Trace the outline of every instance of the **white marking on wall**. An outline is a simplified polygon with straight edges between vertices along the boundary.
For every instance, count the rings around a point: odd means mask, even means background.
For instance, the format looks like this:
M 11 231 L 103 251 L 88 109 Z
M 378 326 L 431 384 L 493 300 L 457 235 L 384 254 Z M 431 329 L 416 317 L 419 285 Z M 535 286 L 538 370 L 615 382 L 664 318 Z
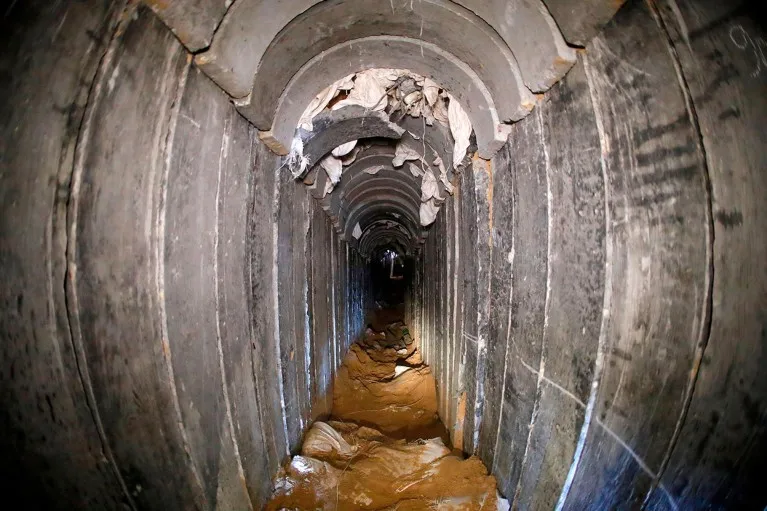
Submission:
M 220 370 L 227 423 L 230 431 L 237 471 L 241 480 L 246 481 L 233 421 L 231 401 L 229 397 L 222 342 L 219 285 L 219 267 L 218 262 L 220 230 L 220 205 L 221 179 L 225 162 L 228 158 L 230 141 L 229 130 L 231 126 L 229 119 L 225 119 L 219 161 L 218 177 L 216 186 L 215 207 L 214 265 L 213 263 L 216 328 L 216 344 Z M 253 509 L 252 503 L 248 492 L 244 492 L 249 506 Z
M 632 448 L 594 414 L 600 380 L 603 372 L 607 341 L 607 332 L 610 321 L 610 310 L 612 303 L 612 242 L 613 238 L 612 223 L 609 207 L 609 191 L 607 169 L 605 158 L 609 151 L 609 141 L 603 124 L 596 91 L 589 86 L 601 147 L 600 163 L 603 175 L 605 194 L 605 277 L 603 303 L 603 312 L 593 379 L 588 403 L 584 404 L 571 393 L 549 379 L 548 382 L 557 388 L 585 409 L 584 421 L 569 472 L 556 507 L 557 511 L 563 509 L 568 496 L 584 450 L 588 432 L 592 421 L 598 425 L 626 450 L 651 479 L 656 480 L 657 475 Z M 588 57 L 584 53 L 583 58 L 585 71 L 589 85 L 594 82 L 595 78 L 588 61 Z M 676 511 L 678 506 L 673 497 L 661 482 L 658 486 L 664 494 L 672 508 Z
M 499 448 L 499 442 L 503 420 L 503 413 L 505 398 L 506 381 L 508 373 L 509 347 L 511 340 L 512 306 L 514 270 L 515 246 L 515 236 L 512 235 L 511 242 L 511 249 L 508 254 L 507 259 L 511 267 L 509 283 L 509 290 L 506 346 L 504 354 L 504 364 L 499 413 L 495 444 L 493 452 L 493 460 L 491 473 L 495 474 L 497 463 L 497 458 L 496 454 Z
M 600 165 L 602 170 L 604 189 L 605 241 L 604 293 L 603 298 L 602 317 L 593 377 L 588 402 L 585 408 L 584 420 L 571 465 L 556 507 L 557 511 L 562 510 L 568 496 L 583 453 L 595 406 L 604 363 L 604 357 L 607 341 L 607 332 L 610 321 L 610 310 L 612 303 L 612 220 L 609 207 L 609 191 L 607 169 L 605 158 L 610 149 L 606 144 L 607 140 L 600 110 L 595 91 L 591 85 L 594 79 L 587 55 L 582 54 L 584 68 L 589 86 L 589 90 L 601 146 L 600 157 Z
M 753 38 L 742 25 L 738 24 L 731 27 L 729 33 L 730 38 L 733 43 L 739 50 L 746 51 L 753 51 L 755 64 L 751 77 L 756 78 L 761 74 L 763 66 L 767 68 L 767 56 L 764 50 L 767 46 L 767 41 L 760 37 Z
M 180 113 L 181 118 L 182 117 L 189 122 L 199 130 L 201 127 L 200 123 L 194 119 L 183 113 Z
M 593 417 L 593 421 L 599 426 L 621 446 L 624 448 L 640 467 L 650 478 L 654 479 L 658 476 L 637 453 L 620 437 L 597 417 Z M 513 345 L 515 355 L 525 369 L 538 377 L 538 380 L 558 390 L 564 395 L 568 397 L 580 407 L 586 409 L 587 405 L 571 392 L 541 373 L 523 360 L 515 345 Z M 664 493 L 673 509 L 677 511 L 678 507 L 673 498 L 664 486 L 661 483 L 659 486 Z
M 336 251 L 335 230 L 331 228 L 330 230 L 331 260 L 330 279 L 331 297 L 331 320 L 332 326 L 331 330 L 332 334 L 332 339 L 330 347 L 332 354 L 332 371 L 335 372 L 338 367 L 338 361 L 339 357 L 338 350 L 337 334 L 336 315 L 336 300 L 335 285 L 336 263 Z
M 281 355 L 280 336 L 279 295 L 279 278 L 278 280 L 279 255 L 278 251 L 279 245 L 279 236 L 278 219 L 280 196 L 280 170 L 278 167 L 275 171 L 274 194 L 272 208 L 274 219 L 272 227 L 272 234 L 273 238 L 272 249 L 272 285 L 273 307 L 274 327 L 273 332 L 275 347 L 277 376 L 280 402 L 282 412 L 281 417 L 285 438 L 285 455 L 290 455 L 289 439 L 286 416 L 287 412 L 286 407 Z
M 536 388 L 535 400 L 528 429 L 528 435 L 521 465 L 521 471 L 524 472 L 526 462 L 529 452 L 533 431 L 540 409 L 540 401 L 545 370 L 544 342 L 547 337 L 549 328 L 549 319 L 551 288 L 551 268 L 552 254 L 551 233 L 553 229 L 553 221 L 551 212 L 553 208 L 553 198 L 548 177 L 550 169 L 549 153 L 543 135 L 542 109 L 538 108 L 536 114 L 540 142 L 544 154 L 547 203 L 547 254 L 546 287 L 544 307 L 544 322 L 541 340 L 541 348 L 537 383 Z M 521 490 L 523 479 L 520 475 L 514 497 L 515 502 Z M 523 360 L 524 365 L 531 370 L 527 365 Z

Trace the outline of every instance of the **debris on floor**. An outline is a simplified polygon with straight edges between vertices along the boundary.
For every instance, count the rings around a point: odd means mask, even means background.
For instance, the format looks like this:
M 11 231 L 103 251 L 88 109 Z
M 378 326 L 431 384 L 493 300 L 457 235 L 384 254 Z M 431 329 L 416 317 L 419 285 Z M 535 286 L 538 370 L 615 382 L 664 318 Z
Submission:
M 508 502 L 497 495 L 495 478 L 488 475 L 484 464 L 476 456 L 467 459 L 451 454 L 451 450 L 438 438 L 414 441 L 396 440 L 382 434 L 375 429 L 346 422 L 331 421 L 327 423 L 316 422 L 308 433 L 300 456 L 294 456 L 289 465 L 280 470 L 272 500 L 267 506 L 267 510 L 361 510 L 417 510 L 440 509 L 492 511 L 509 509 Z
M 430 368 L 423 361 L 403 322 L 395 322 L 388 325 L 380 333 L 368 328 L 364 338 L 352 345 L 335 377 L 333 397 L 333 416 L 343 421 L 351 421 L 373 427 L 388 435 L 409 439 L 437 436 L 447 439 L 447 434 L 437 414 L 436 383 Z
M 275 490 L 266 510 L 417 510 L 438 509 L 492 511 L 509 509 L 508 501 L 498 495 L 495 481 L 478 457 L 464 458 L 463 454 L 451 449 L 448 433 L 437 415 L 436 383 L 430 369 L 423 361 L 404 323 L 398 320 L 385 324 L 380 323 L 386 314 L 379 314 L 361 339 L 351 347 L 335 378 L 332 419 L 325 422 L 315 422 L 305 436 L 301 453 L 280 469 L 275 482 Z

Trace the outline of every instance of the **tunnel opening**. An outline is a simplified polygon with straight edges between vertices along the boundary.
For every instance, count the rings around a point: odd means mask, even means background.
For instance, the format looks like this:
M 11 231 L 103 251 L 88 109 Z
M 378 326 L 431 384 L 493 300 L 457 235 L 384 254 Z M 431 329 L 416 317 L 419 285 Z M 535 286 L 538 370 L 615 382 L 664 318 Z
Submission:
M 376 248 L 372 255 L 370 265 L 372 292 L 374 301 L 384 307 L 396 307 L 400 305 L 404 306 L 406 294 L 411 288 L 412 282 L 412 275 L 414 263 L 411 257 L 401 254 L 397 246 L 385 246 Z
M 767 248 L 765 94 L 764 24 L 759 9 L 747 1 L 673 0 L 615 2 L 550 0 L 341 0 L 116 2 L 12 2 L 2 20 L 0 160 L 0 384 L 0 478 L 28 507 L 54 509 L 261 509 L 275 493 L 274 475 L 305 446 L 316 424 L 332 420 L 335 384 L 356 341 L 373 344 L 399 318 L 407 328 L 406 358 L 385 361 L 387 370 L 408 377 L 428 368 L 433 378 L 434 407 L 446 430 L 444 442 L 486 466 L 501 497 L 518 509 L 762 509 L 766 503 L 763 485 L 767 388 L 763 377 Z M 426 97 L 426 77 L 464 109 L 474 133 L 458 159 L 450 125 L 350 103 L 360 75 L 405 68 Z M 382 439 L 337 423 L 335 471 L 343 472 L 354 454 L 344 448 Z M 341 83 L 303 129 L 307 104 L 354 72 L 354 87 Z M 402 298 L 396 320 L 370 315 Z M 378 264 L 387 249 L 398 253 L 399 266 Z M 345 476 L 326 495 L 333 510 Z M 481 479 L 472 484 L 480 494 L 494 495 Z M 412 346 L 423 360 L 406 364 Z M 347 507 L 374 508 L 363 499 Z

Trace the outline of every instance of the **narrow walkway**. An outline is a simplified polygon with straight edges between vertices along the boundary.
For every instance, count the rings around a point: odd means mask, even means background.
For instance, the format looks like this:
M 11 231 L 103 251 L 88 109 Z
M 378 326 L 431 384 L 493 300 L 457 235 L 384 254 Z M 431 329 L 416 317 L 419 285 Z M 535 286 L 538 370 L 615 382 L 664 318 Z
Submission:
M 437 413 L 436 383 L 430 368 L 424 363 L 398 311 L 394 308 L 375 311 L 364 337 L 352 345 L 335 378 L 332 417 L 326 422 L 315 422 L 305 436 L 301 454 L 280 470 L 275 482 L 275 492 L 266 510 L 471 510 L 483 511 L 508 510 L 508 502 L 498 496 L 494 477 L 489 476 L 483 463 L 475 456 L 465 459 L 461 451 L 452 451 L 448 433 Z

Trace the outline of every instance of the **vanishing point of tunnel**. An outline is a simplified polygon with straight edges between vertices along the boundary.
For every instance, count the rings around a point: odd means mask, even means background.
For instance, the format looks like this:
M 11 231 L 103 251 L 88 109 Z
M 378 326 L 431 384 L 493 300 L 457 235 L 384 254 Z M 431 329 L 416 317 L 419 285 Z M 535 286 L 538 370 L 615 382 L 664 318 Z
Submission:
M 767 23 L 756 0 L 12 0 L 0 9 L 0 475 L 6 509 L 225 510 L 295 509 L 764 510 L 767 505 L 767 52 Z M 396 459 L 418 459 L 418 470 Z

